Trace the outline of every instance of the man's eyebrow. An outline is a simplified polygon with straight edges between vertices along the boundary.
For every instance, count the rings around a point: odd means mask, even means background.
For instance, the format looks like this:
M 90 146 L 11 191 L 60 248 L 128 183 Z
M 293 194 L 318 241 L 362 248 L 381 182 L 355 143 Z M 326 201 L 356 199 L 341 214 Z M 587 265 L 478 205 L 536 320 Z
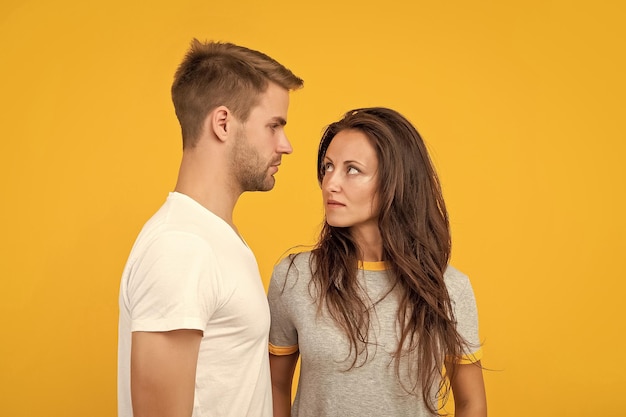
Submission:
M 277 123 L 282 126 L 284 126 L 288 123 L 287 122 L 284 118 L 277 116 L 271 119 L 271 122 Z

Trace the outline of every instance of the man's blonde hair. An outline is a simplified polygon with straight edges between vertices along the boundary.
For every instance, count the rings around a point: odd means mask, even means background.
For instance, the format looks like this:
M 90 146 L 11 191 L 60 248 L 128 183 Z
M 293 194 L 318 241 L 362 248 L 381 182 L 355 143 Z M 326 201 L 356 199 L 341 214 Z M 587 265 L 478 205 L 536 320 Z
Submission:
M 264 53 L 230 43 L 214 42 L 203 43 L 194 38 L 189 50 L 176 72 L 171 91 L 176 114 L 181 126 L 183 141 L 183 148 L 194 147 L 201 133 L 203 122 L 209 112 L 220 105 L 226 106 L 242 123 L 246 121 L 252 108 L 258 103 L 260 95 L 265 92 L 270 81 L 288 90 L 295 90 L 303 87 L 303 81 L 284 66 Z

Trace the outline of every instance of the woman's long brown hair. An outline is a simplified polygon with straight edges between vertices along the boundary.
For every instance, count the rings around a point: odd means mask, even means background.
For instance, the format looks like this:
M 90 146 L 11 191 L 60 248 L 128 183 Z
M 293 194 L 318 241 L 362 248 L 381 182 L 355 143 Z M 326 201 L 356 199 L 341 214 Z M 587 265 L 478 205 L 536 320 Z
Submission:
M 366 108 L 349 111 L 340 121 L 328 125 L 321 140 L 318 153 L 318 179 L 321 185 L 324 174 L 324 156 L 330 143 L 338 132 L 347 129 L 355 129 L 365 133 L 375 149 L 379 160 L 378 181 L 378 193 L 380 208 L 378 221 L 383 243 L 383 259 L 391 266 L 396 285 L 403 289 L 397 316 L 400 338 L 395 355 L 395 368 L 398 378 L 413 370 L 410 386 L 402 385 L 407 392 L 417 395 L 420 387 L 425 404 L 434 415 L 440 414 L 431 402 L 433 389 L 443 393 L 444 403 L 449 394 L 449 385 L 444 381 L 454 373 L 454 366 L 448 366 L 444 374 L 444 363 L 450 363 L 445 358 L 459 358 L 463 353 L 464 341 L 457 331 L 451 301 L 444 280 L 444 273 L 449 262 L 451 243 L 448 217 L 439 181 L 423 140 L 412 124 L 398 112 L 384 108 Z M 326 306 L 330 315 L 344 330 L 350 342 L 351 368 L 365 364 L 368 351 L 371 302 L 358 284 L 357 272 L 359 249 L 348 228 L 333 227 L 324 222 L 319 240 L 312 252 L 311 266 L 320 306 Z M 403 364 L 415 364 L 407 369 L 401 368 L 401 359 Z

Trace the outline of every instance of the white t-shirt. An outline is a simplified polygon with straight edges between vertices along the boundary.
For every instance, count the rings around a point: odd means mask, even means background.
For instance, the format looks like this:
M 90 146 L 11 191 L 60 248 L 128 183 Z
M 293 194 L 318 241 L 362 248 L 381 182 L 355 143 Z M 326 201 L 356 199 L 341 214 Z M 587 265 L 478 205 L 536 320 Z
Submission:
M 270 320 L 268 304 L 254 255 L 236 232 L 223 220 L 186 195 L 172 192 L 160 209 L 144 226 L 133 247 L 122 276 L 119 301 L 118 380 L 118 417 L 133 417 L 130 390 L 130 365 L 131 331 L 169 331 L 179 329 L 195 329 L 203 332 L 197 365 L 193 417 L 216 416 L 243 417 L 272 417 L 271 387 L 267 347 Z

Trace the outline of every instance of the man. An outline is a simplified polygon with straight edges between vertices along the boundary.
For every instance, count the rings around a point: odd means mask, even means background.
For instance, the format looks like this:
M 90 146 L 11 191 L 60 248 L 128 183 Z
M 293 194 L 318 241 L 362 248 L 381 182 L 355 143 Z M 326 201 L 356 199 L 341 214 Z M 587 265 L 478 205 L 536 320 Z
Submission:
M 271 417 L 272 410 L 268 355 L 269 310 L 255 257 L 239 235 L 231 217 L 238 198 L 244 191 L 267 191 L 273 188 L 281 157 L 293 151 L 285 133 L 290 91 L 302 87 L 303 81 L 282 65 L 263 53 L 228 43 L 203 43 L 195 40 L 177 71 L 172 88 L 174 107 L 182 129 L 183 155 L 176 186 L 162 207 L 145 225 L 134 244 L 121 280 L 118 361 L 118 413 L 120 417 L 211 416 L 248 416 Z

